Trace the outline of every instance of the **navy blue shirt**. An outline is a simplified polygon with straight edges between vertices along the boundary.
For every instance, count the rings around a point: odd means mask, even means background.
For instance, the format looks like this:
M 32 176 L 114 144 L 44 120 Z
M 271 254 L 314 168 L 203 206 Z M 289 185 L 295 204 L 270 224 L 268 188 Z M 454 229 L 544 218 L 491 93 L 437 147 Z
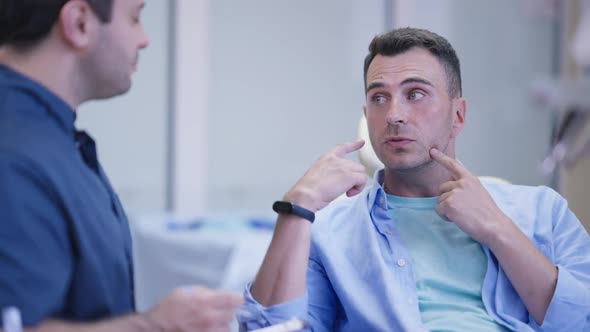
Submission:
M 15 306 L 20 308 L 24 325 L 33 325 L 50 318 L 77 321 L 90 321 L 124 314 L 134 311 L 131 239 L 128 222 L 123 210 L 97 159 L 94 142 L 87 134 L 75 130 L 75 112 L 65 102 L 41 85 L 0 64 L 0 308 Z

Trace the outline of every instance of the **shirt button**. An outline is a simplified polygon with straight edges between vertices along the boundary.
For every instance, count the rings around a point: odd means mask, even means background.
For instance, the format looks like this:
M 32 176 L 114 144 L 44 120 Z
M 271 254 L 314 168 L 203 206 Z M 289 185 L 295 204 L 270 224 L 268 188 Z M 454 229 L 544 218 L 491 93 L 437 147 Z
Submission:
M 383 208 L 387 207 L 385 205 L 385 198 L 382 196 L 381 195 L 379 202 L 380 200 L 380 204 Z
M 404 259 L 402 258 L 400 259 L 398 259 L 397 264 L 398 266 L 403 267 L 407 264 L 406 263 Z

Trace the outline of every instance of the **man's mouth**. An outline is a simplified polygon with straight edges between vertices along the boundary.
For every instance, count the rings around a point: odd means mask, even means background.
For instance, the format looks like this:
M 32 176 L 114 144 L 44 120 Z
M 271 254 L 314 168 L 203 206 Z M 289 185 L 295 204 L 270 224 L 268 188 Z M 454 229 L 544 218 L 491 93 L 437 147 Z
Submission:
M 388 137 L 385 141 L 385 143 L 389 146 L 396 147 L 403 147 L 415 141 L 411 139 L 406 137 L 398 136 L 394 136 L 392 137 Z

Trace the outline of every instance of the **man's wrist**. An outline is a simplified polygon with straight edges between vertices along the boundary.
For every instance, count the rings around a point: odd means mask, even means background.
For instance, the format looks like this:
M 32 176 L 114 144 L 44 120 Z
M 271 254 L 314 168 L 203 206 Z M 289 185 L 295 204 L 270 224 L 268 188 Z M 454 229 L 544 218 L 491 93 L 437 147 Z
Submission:
M 315 213 L 318 209 L 316 208 L 314 203 L 315 201 L 310 193 L 296 189 L 292 189 L 283 196 L 283 201 L 289 202 L 296 205 Z
M 510 243 L 514 237 L 514 232 L 521 232 L 508 217 L 502 214 L 495 222 L 489 223 L 490 227 L 488 227 L 487 234 L 483 235 L 482 243 L 493 251 L 500 246 L 504 246 Z

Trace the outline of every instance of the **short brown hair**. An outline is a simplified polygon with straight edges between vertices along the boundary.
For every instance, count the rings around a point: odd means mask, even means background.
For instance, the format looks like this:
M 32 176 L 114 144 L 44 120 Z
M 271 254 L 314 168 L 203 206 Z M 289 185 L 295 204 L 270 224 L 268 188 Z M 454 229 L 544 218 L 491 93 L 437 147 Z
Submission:
M 448 89 L 449 95 L 453 97 L 460 97 L 462 94 L 460 64 L 455 51 L 449 42 L 444 38 L 428 30 L 412 28 L 407 27 L 394 30 L 374 37 L 369 46 L 369 52 L 364 61 L 364 73 L 365 91 L 367 87 L 367 72 L 370 64 L 376 55 L 394 56 L 407 51 L 412 48 L 417 47 L 426 49 L 442 63 L 447 77 Z
M 33 46 L 42 40 L 47 36 L 58 19 L 60 11 L 69 0 L 0 0 L 0 46 L 8 45 L 20 49 L 26 49 Z M 110 22 L 112 14 L 113 0 L 85 0 L 89 5 L 100 20 L 105 23 Z

